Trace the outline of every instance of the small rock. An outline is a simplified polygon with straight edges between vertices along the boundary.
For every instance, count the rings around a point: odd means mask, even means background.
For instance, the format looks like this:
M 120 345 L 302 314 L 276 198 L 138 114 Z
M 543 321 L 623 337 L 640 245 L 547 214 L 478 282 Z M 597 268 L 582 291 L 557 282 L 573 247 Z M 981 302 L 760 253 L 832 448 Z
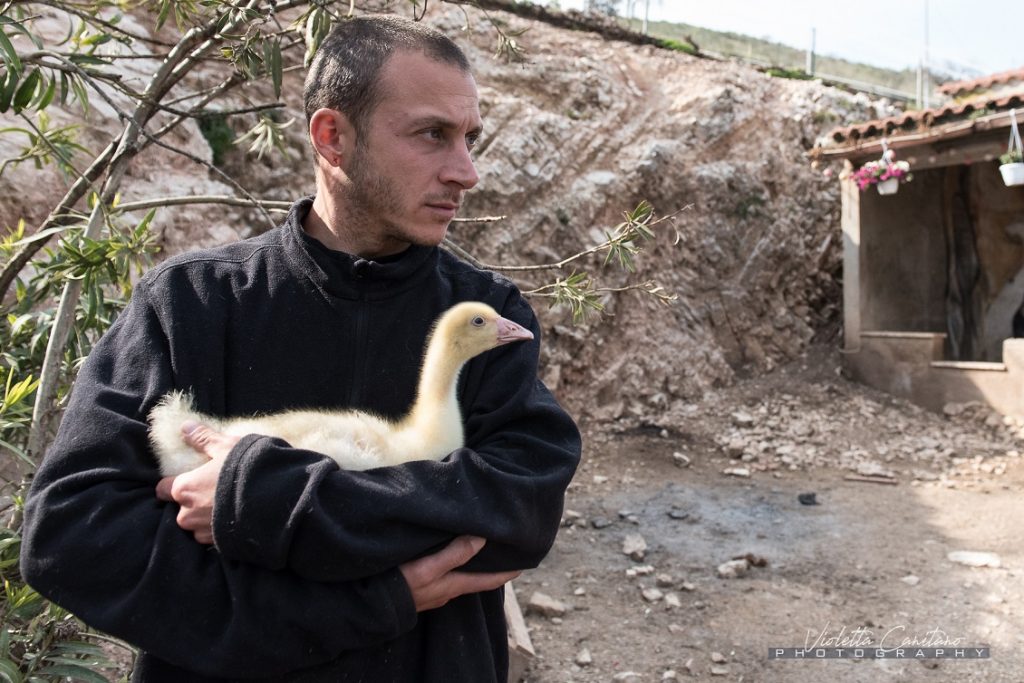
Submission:
M 694 591 L 696 588 L 695 584 L 694 584 L 685 580 L 680 586 L 681 589 L 685 591 L 690 592 Z
M 674 577 L 669 574 L 665 573 L 661 573 L 656 576 L 656 585 L 661 588 L 670 587 L 675 583 Z
M 678 673 L 674 670 L 669 669 L 662 673 L 661 681 L 675 681 L 680 680 Z
M 710 673 L 714 676 L 725 676 L 729 674 L 729 670 L 727 666 L 721 665 L 713 665 L 710 669 Z
M 816 505 L 820 504 L 819 503 L 816 498 L 816 493 L 812 492 L 798 494 L 798 500 L 800 504 L 808 506 Z
M 682 607 L 681 602 L 677 594 L 672 592 L 667 592 L 664 597 L 665 603 L 667 608 L 672 609 Z
M 746 559 L 739 559 L 737 560 L 731 560 L 722 564 L 717 567 L 717 573 L 722 578 L 731 579 L 740 577 L 748 572 L 750 565 Z
M 587 666 L 593 663 L 592 656 L 588 648 L 582 648 L 574 660 L 577 665 L 582 666 Z
M 642 590 L 642 595 L 645 600 L 652 603 L 660 601 L 664 596 L 663 592 L 656 588 L 647 588 Z
M 577 596 L 582 596 L 586 595 L 586 590 L 583 586 L 576 588 L 574 591 L 574 595 Z
M 690 516 L 690 512 L 686 510 L 677 507 L 673 507 L 669 510 L 668 515 L 669 517 L 675 520 L 681 520 L 686 519 Z
M 600 475 L 593 475 L 593 482 L 596 484 L 603 484 L 605 483 L 610 479 L 606 476 Z
M 641 674 L 630 671 L 623 672 L 613 675 L 613 681 L 624 681 L 630 683 L 639 682 L 641 679 Z
M 895 478 L 895 473 L 890 470 L 885 469 L 880 463 L 874 462 L 861 462 L 856 468 L 855 472 L 862 476 L 872 477 Z
M 746 441 L 736 438 L 738 439 L 733 439 L 728 442 L 725 448 L 726 453 L 730 458 L 737 459 L 742 457 L 746 451 L 747 445 Z
M 652 574 L 654 571 L 654 567 L 651 565 L 638 565 L 632 568 L 637 576 L 646 576 Z
M 643 560 L 647 546 L 646 542 L 642 535 L 638 534 L 627 534 L 623 540 L 622 553 L 628 556 L 635 561 L 639 561 Z
M 963 404 L 953 403 L 946 403 L 943 408 L 943 413 L 950 417 L 954 417 L 959 415 L 964 412 L 965 407 Z
M 722 473 L 727 475 L 746 478 L 751 476 L 750 469 L 737 467 L 735 468 L 726 468 Z
M 721 664 L 722 663 L 726 663 L 727 661 L 726 657 L 721 653 L 714 650 L 711 654 L 711 658 L 712 662 Z
M 690 658 L 685 662 L 684 667 L 688 674 L 692 675 L 694 670 L 693 667 L 693 658 Z
M 1001 559 L 996 553 L 969 551 L 955 551 L 947 554 L 947 560 L 972 567 L 986 567 L 997 568 L 1001 566 Z
M 591 526 L 596 529 L 602 529 L 612 525 L 613 523 L 612 521 L 606 518 L 602 517 L 595 517 L 591 522 Z
M 731 420 L 736 427 L 746 428 L 752 427 L 755 423 L 755 418 L 747 412 L 739 411 L 731 414 Z
M 527 613 L 536 614 L 550 618 L 564 616 L 568 610 L 568 606 L 564 603 L 553 598 L 541 592 L 534 592 L 531 596 L 527 605 Z
M 910 586 L 917 586 L 920 582 L 920 578 L 915 575 L 911 574 L 903 577 L 899 580 Z
M 737 560 L 746 560 L 749 566 L 761 568 L 768 566 L 768 559 L 750 552 L 740 556 L 735 556 L 730 559 Z
M 691 459 L 683 453 L 679 452 L 673 452 L 672 457 L 674 464 L 680 467 L 688 467 L 691 463 Z

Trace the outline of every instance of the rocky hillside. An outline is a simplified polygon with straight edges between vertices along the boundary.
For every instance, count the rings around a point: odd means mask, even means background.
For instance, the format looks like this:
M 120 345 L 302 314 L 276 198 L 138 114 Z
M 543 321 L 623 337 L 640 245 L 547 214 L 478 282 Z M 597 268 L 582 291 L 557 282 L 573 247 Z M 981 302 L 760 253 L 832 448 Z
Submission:
M 544 378 L 578 416 L 635 424 L 672 422 L 710 387 L 729 384 L 739 375 L 764 372 L 799 353 L 815 339 L 834 341 L 839 326 L 840 280 L 839 182 L 819 169 L 812 169 L 805 154 L 817 137 L 839 123 L 876 117 L 886 105 L 809 82 L 776 79 L 736 63 L 707 60 L 649 46 L 638 47 L 492 12 L 511 29 L 530 28 L 519 40 L 527 48 L 527 63 L 510 64 L 494 58 L 495 32 L 482 15 L 472 15 L 468 28 L 462 11 L 434 7 L 428 18 L 464 44 L 476 69 L 487 130 L 477 158 L 482 182 L 469 196 L 464 215 L 508 215 L 501 223 L 455 225 L 451 237 L 483 262 L 510 264 L 549 262 L 597 243 L 639 200 L 649 200 L 660 215 L 680 211 L 639 258 L 636 279 L 653 279 L 679 296 L 669 307 L 633 292 L 607 296 L 607 314 L 573 327 L 569 313 L 536 301 L 547 335 Z M 301 74 L 293 71 L 284 82 L 292 118 L 289 158 L 256 161 L 239 148 L 229 151 L 223 166 L 257 196 L 286 200 L 312 191 L 312 180 L 300 109 Z M 237 239 L 266 229 L 267 221 L 256 212 L 199 206 L 164 211 L 156 220 L 168 253 Z M 134 167 L 124 200 L 181 194 L 230 194 L 234 190 L 192 161 L 155 149 Z M 1 217 L 8 225 L 20 214 L 38 222 L 54 190 L 24 165 L 0 179 L 6 200 Z M 197 129 L 183 129 L 175 141 L 205 159 L 211 155 Z M 102 110 L 91 117 L 86 141 L 98 142 L 113 123 L 102 119 Z M 602 277 L 605 286 L 623 286 L 629 278 L 611 270 Z M 246 91 L 245 105 L 262 99 L 258 92 Z M 544 283 L 536 279 L 521 281 L 524 288 Z
M 469 33 L 489 133 L 478 158 L 483 181 L 471 195 L 468 214 L 509 214 L 503 227 L 455 227 L 452 234 L 490 262 L 548 261 L 594 243 L 642 198 L 664 215 L 684 208 L 640 259 L 638 278 L 653 278 L 680 297 L 668 308 L 634 293 L 613 295 L 607 302 L 609 315 L 573 328 L 563 311 L 542 312 L 549 331 L 545 377 L 578 414 L 633 423 L 668 422 L 709 387 L 730 383 L 738 374 L 763 372 L 798 353 L 816 337 L 832 340 L 839 326 L 840 274 L 839 186 L 836 179 L 810 167 L 805 155 L 815 139 L 840 121 L 873 118 L 883 106 L 810 82 L 776 79 L 739 64 L 701 59 L 652 47 L 638 47 L 534 23 L 523 37 L 530 61 L 525 65 L 506 65 L 491 58 L 493 36 L 485 22 L 475 22 Z M 454 13 L 437 19 L 446 30 L 457 30 L 463 19 Z M 612 271 L 607 284 L 622 285 L 626 279 Z M 512 29 L 527 25 L 510 17 Z

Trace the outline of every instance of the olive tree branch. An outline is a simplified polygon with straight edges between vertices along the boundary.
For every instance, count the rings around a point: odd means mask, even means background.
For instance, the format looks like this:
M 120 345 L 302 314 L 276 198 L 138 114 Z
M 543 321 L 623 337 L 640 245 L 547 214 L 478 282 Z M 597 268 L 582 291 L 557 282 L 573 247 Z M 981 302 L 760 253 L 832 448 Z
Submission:
M 230 30 L 232 24 L 241 20 L 245 12 L 222 27 L 221 16 L 215 16 L 205 24 L 189 29 L 170 51 L 149 82 L 134 112 L 125 119 L 125 126 L 107 170 L 107 175 L 101 192 L 95 203 L 84 233 L 85 238 L 96 239 L 105 223 L 105 207 L 111 204 L 119 189 L 130 160 L 137 155 L 139 138 L 144 136 L 144 126 L 156 111 L 155 104 L 188 72 L 178 68 L 184 65 L 195 65 L 196 51 L 206 50 L 211 38 L 223 28 Z M 74 322 L 75 311 L 84 283 L 78 279 L 71 279 L 66 282 L 54 320 L 44 358 L 26 450 L 32 458 L 41 454 L 58 386 L 63 353 Z M 257 0 L 247 3 L 250 9 L 258 5 Z M 96 88 L 95 82 L 89 79 L 90 85 Z M 109 101 L 105 93 L 101 93 L 102 98 Z

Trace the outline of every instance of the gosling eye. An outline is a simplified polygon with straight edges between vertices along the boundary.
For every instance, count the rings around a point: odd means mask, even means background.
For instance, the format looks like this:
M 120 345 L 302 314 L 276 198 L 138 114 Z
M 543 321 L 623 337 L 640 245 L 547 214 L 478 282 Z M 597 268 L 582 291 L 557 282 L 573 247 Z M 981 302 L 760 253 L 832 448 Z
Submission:
M 484 326 L 485 322 L 484 318 L 480 316 L 476 316 L 471 320 L 471 324 L 475 327 L 480 327 Z

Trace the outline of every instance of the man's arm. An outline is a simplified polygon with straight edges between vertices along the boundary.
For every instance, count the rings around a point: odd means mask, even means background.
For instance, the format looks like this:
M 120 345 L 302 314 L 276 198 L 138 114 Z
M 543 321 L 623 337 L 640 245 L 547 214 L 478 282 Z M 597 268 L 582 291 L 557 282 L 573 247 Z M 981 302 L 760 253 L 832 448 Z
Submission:
M 341 583 L 311 582 L 287 571 L 279 572 L 226 559 L 215 550 L 199 544 L 176 524 L 177 507 L 158 500 L 153 491 L 159 475 L 148 448 L 145 413 L 170 386 L 170 371 L 162 329 L 147 302 L 143 284 L 126 310 L 83 367 L 57 439 L 37 471 L 26 503 L 21 568 L 31 586 L 95 627 L 132 642 L 157 657 L 207 675 L 241 677 L 252 675 L 272 676 L 333 660 L 346 650 L 369 646 L 397 637 L 415 626 L 417 610 L 483 585 L 491 589 L 507 580 L 507 576 L 473 577 L 475 584 L 453 569 L 472 555 L 475 543 L 465 539 L 420 562 L 391 567 L 364 579 Z
M 565 490 L 574 473 L 580 454 L 580 437 L 575 425 L 536 377 L 539 348 L 536 341 L 502 347 L 486 354 L 486 362 L 467 366 L 466 446 L 441 462 L 420 461 L 362 472 L 341 471 L 331 460 L 313 452 L 296 449 L 277 439 L 249 436 L 228 457 L 219 478 L 213 517 L 213 537 L 224 556 L 274 569 L 290 569 L 302 575 L 322 580 L 342 580 L 367 576 L 445 544 L 454 536 L 466 534 L 488 538 L 488 545 L 467 568 L 479 571 L 502 571 L 535 567 L 549 550 L 558 529 Z M 500 313 L 526 326 L 539 338 L 539 326 L 525 302 L 516 294 Z M 260 503 L 273 498 L 273 507 Z

